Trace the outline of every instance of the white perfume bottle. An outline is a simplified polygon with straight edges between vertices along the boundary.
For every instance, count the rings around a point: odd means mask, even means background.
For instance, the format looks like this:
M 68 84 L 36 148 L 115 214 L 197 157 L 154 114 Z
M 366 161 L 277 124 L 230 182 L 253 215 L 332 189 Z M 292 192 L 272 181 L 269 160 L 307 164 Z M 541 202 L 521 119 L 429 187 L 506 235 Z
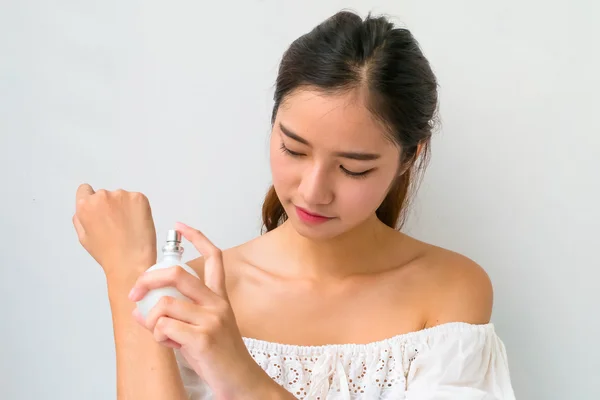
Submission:
M 175 230 L 168 230 L 166 243 L 162 249 L 162 260 L 148 269 L 148 271 L 172 267 L 178 265 L 195 277 L 199 278 L 195 271 L 190 267 L 181 261 L 184 249 L 181 245 L 181 233 Z M 174 287 L 162 287 L 164 288 L 153 289 L 148 292 L 144 297 L 136 303 L 137 307 L 141 314 L 145 319 L 150 311 L 164 295 L 184 300 L 190 301 L 190 299 L 183 295 Z

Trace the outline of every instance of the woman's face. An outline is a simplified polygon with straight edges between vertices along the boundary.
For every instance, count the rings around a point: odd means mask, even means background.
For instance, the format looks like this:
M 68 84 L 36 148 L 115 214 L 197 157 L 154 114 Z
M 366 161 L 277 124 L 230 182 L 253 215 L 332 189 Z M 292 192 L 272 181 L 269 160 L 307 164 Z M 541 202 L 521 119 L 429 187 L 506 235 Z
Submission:
M 293 226 L 303 236 L 316 239 L 328 239 L 339 235 L 375 217 L 375 212 L 382 202 L 398 173 L 400 156 L 398 147 L 386 138 L 384 128 L 372 116 L 363 103 L 361 94 L 357 91 L 340 94 L 325 94 L 321 91 L 304 89 L 291 93 L 280 106 L 273 127 L 270 146 L 270 157 L 274 188 Z

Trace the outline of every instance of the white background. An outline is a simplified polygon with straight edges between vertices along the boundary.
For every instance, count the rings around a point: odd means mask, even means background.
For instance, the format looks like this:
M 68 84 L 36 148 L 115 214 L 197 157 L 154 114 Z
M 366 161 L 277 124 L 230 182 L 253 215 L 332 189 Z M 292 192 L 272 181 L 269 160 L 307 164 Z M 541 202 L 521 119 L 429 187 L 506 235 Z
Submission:
M 0 285 L 0 399 L 115 399 L 115 369 L 111 321 L 102 271 L 79 245 L 71 224 L 76 186 L 87 181 L 97 188 L 143 191 L 151 201 L 160 241 L 176 219 L 202 229 L 222 248 L 254 237 L 259 231 L 260 204 L 270 181 L 267 147 L 272 91 L 280 56 L 292 40 L 341 8 L 389 14 L 414 31 L 440 80 L 442 128 L 433 141 L 433 157 L 410 220 L 409 231 L 420 238 L 466 254 L 486 268 L 495 285 L 494 322 L 507 347 L 515 391 L 519 399 L 600 399 L 600 352 L 598 230 L 600 127 L 599 121 L 599 2 L 583 1 L 308 1 L 255 0 L 251 1 L 4 1 L 0 7 L 0 178 L 4 189 L 0 201 L 0 250 L 2 255 Z M 187 258 L 198 255 L 188 243 Z

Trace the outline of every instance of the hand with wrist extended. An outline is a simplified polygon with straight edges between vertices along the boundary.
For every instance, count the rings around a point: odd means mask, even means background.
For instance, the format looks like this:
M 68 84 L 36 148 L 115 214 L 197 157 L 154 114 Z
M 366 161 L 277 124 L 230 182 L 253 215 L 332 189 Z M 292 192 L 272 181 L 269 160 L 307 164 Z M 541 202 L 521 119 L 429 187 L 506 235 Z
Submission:
M 96 261 L 100 264 L 109 280 L 120 280 L 126 277 L 137 276 L 156 262 L 156 232 L 148 199 L 143 194 L 121 190 L 113 191 L 99 190 L 95 192 L 89 184 L 81 184 L 77 190 L 76 197 L 76 210 L 73 221 L 80 243 Z

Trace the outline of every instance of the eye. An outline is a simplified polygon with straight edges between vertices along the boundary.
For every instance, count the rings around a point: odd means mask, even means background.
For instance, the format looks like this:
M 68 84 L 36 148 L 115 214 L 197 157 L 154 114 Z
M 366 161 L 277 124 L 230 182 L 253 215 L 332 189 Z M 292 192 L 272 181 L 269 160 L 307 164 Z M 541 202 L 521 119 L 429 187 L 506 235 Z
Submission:
M 347 175 L 354 178 L 363 178 L 367 176 L 372 170 L 373 169 L 365 170 L 367 171 L 355 172 L 351 171 L 340 165 L 340 169 Z
M 357 172 L 349 170 L 344 167 L 341 164 L 340 167 L 344 174 L 350 177 L 358 179 L 366 177 L 366 176 L 375 169 L 370 169 L 365 171 Z M 286 154 L 293 157 L 301 157 L 305 156 L 305 154 L 293 151 L 286 147 L 282 141 L 280 147 L 281 151 Z
M 296 152 L 293 151 L 289 149 L 288 149 L 282 142 L 280 147 L 283 152 L 291 156 L 296 157 L 304 156 L 304 154 Z

